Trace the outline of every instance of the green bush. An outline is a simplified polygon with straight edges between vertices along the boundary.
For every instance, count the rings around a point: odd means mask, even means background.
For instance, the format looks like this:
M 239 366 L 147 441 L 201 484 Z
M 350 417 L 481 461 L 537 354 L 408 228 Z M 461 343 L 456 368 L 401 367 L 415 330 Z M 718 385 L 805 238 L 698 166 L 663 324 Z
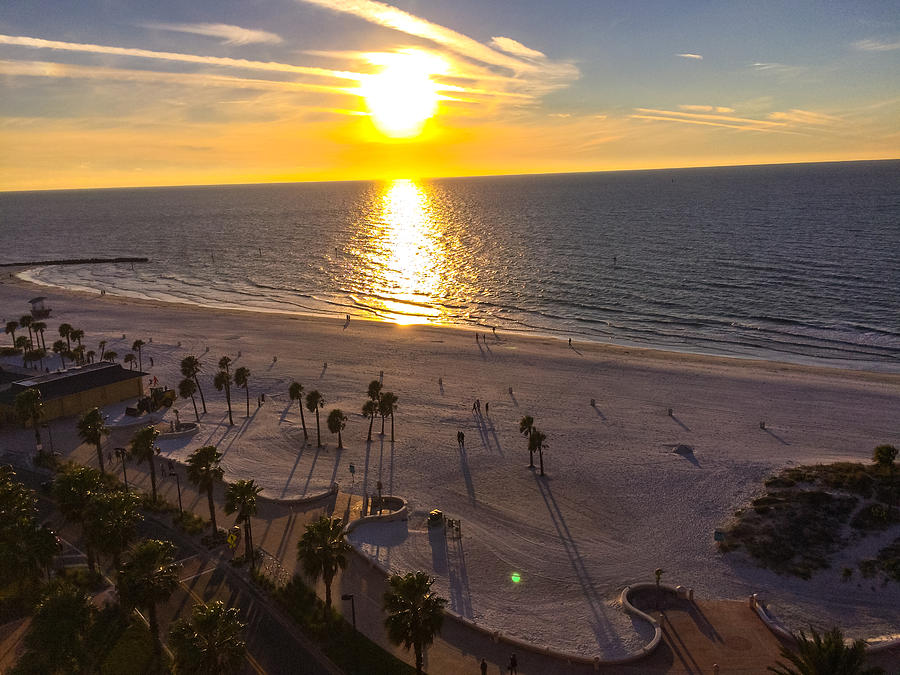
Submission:
M 154 672 L 153 664 L 152 639 L 149 629 L 136 621 L 131 621 L 112 646 L 100 666 L 100 674 L 105 675 L 122 675 L 149 674 Z M 161 672 L 169 672 L 166 667 Z
M 896 509 L 880 503 L 870 503 L 859 510 L 853 517 L 851 521 L 851 526 L 857 529 L 869 531 L 885 530 L 895 524 L 900 523 L 900 512 Z
M 209 523 L 201 517 L 196 515 L 189 511 L 184 511 L 183 514 L 177 514 L 173 516 L 173 523 L 182 530 L 188 534 L 194 535 L 202 533 Z

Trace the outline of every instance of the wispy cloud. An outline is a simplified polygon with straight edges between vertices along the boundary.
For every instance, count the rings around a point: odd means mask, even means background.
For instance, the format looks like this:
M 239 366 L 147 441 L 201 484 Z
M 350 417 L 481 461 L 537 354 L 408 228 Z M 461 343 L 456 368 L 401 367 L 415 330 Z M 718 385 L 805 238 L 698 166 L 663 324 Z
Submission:
M 733 113 L 734 109 L 730 107 L 706 105 L 684 104 L 677 107 L 682 111 L 702 113 L 704 112 L 727 113 Z
M 792 78 L 805 73 L 808 69 L 803 66 L 795 66 L 773 62 L 754 62 L 749 66 L 754 70 L 758 72 L 769 73 L 784 79 Z
M 704 57 L 702 55 L 693 53 L 680 53 L 676 55 L 686 59 L 699 60 L 703 60 Z
M 245 28 L 233 25 L 217 23 L 145 23 L 140 25 L 146 28 L 212 37 L 220 39 L 223 44 L 236 45 L 244 45 L 257 43 L 270 44 L 279 44 L 284 42 L 279 35 L 263 30 Z
M 783 112 L 774 112 L 769 114 L 768 118 L 772 120 L 803 125 L 828 126 L 842 122 L 841 118 L 821 113 L 797 109 L 793 109 Z
M 900 40 L 889 41 L 885 41 L 873 39 L 865 39 L 853 43 L 853 47 L 859 50 L 880 52 L 885 51 L 892 51 L 900 49 Z
M 544 94 L 567 86 L 581 75 L 579 69 L 572 63 L 548 59 L 544 54 L 507 37 L 494 37 L 489 45 L 446 27 L 421 18 L 392 6 L 376 0 L 297 0 L 336 12 L 348 14 L 380 26 L 388 28 L 429 41 L 468 60 L 475 61 L 494 69 L 500 69 L 504 75 L 510 75 L 514 78 L 517 91 L 528 93 L 536 99 Z
M 740 117 L 722 114 L 702 113 L 645 108 L 635 108 L 635 114 L 629 115 L 633 119 L 638 119 L 720 127 L 745 131 L 766 132 L 778 132 L 793 133 L 782 129 L 786 126 L 785 122 Z
M 0 44 L 50 50 L 99 54 L 179 62 L 192 64 L 256 70 L 351 80 L 360 80 L 360 73 L 273 62 L 267 62 L 191 54 L 156 51 L 143 49 L 47 40 L 33 37 L 0 35 Z

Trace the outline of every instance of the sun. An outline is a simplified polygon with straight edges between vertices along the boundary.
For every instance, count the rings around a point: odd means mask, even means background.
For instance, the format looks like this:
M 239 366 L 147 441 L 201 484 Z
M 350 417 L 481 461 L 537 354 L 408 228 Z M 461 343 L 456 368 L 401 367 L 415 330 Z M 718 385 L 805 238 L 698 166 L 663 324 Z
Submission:
M 360 93 L 364 98 L 374 125 L 385 136 L 401 139 L 414 137 L 420 134 L 426 121 L 435 115 L 440 98 L 439 85 L 431 77 L 447 72 L 448 67 L 445 61 L 438 57 L 415 49 L 392 53 L 377 53 L 368 55 L 370 62 L 383 67 L 378 73 L 365 76 L 361 83 Z

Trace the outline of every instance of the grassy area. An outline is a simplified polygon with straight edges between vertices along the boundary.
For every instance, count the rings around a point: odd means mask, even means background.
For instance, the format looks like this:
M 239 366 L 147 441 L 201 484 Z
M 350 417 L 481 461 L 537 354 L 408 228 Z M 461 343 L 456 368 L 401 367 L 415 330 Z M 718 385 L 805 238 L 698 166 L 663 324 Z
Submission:
M 795 575 L 808 580 L 815 571 L 829 568 L 834 554 L 871 533 L 885 531 L 900 525 L 900 511 L 896 507 L 900 493 L 900 483 L 894 473 L 874 465 L 843 462 L 827 465 L 791 467 L 765 481 L 766 494 L 756 499 L 747 507 L 736 512 L 734 521 L 724 531 L 724 539 L 718 543 L 722 552 L 744 549 L 759 565 L 781 573 Z M 882 573 L 888 578 L 900 582 L 900 539 L 880 552 L 877 558 L 859 563 L 861 574 L 870 578 Z M 849 578 L 845 568 L 843 578 Z
M 100 674 L 105 675 L 126 675 L 145 674 L 149 675 L 156 672 L 169 672 L 170 668 L 166 665 L 156 670 L 153 665 L 152 640 L 149 629 L 143 624 L 135 620 L 131 620 L 127 625 L 120 628 L 100 666 Z
M 356 631 L 338 614 L 332 610 L 326 621 L 324 603 L 296 575 L 286 586 L 277 587 L 265 576 L 255 572 L 252 575 L 255 582 L 275 599 L 307 635 L 313 639 L 339 668 L 350 675 L 414 675 L 415 669 L 387 652 L 362 634 Z

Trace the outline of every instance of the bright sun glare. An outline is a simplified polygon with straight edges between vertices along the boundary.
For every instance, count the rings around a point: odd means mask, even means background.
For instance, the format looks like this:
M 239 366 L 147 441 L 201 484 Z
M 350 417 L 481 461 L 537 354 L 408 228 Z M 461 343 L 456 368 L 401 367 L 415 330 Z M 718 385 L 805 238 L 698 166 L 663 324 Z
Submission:
M 369 61 L 382 67 L 382 71 L 368 76 L 361 83 L 360 91 L 365 100 L 375 127 L 386 136 L 393 138 L 412 138 L 421 132 L 426 121 L 437 112 L 437 103 L 441 97 L 438 93 L 439 84 L 432 80 L 432 76 L 445 73 L 448 69 L 447 63 L 439 57 L 416 50 L 407 50 L 402 52 L 369 54 Z

